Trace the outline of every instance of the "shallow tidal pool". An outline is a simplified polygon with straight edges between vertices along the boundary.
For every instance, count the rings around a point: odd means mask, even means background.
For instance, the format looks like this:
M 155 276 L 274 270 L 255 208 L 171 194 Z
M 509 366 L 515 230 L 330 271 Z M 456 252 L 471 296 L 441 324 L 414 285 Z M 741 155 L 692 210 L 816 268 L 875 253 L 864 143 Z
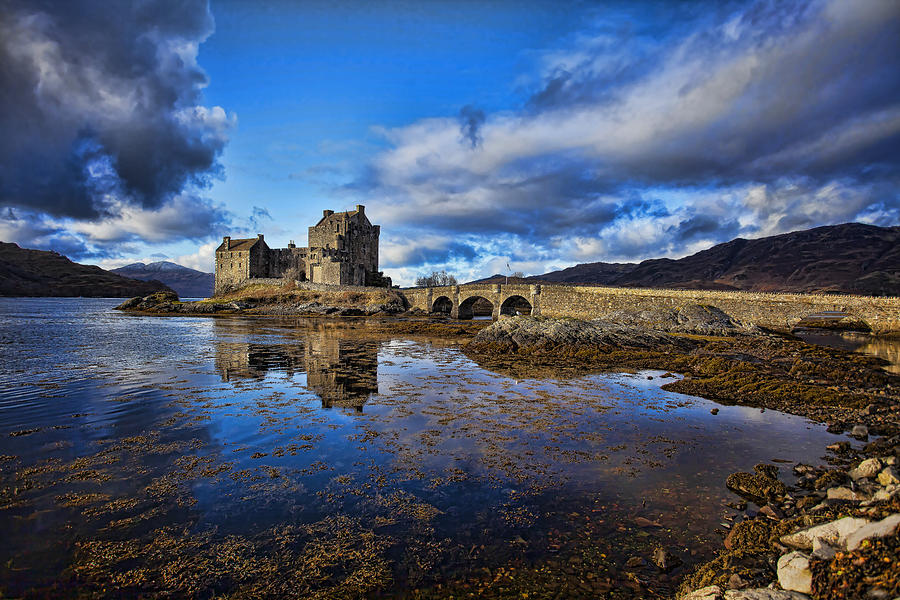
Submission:
M 636 597 L 672 594 L 682 572 L 711 555 L 737 511 L 725 505 L 740 500 L 723 486 L 727 474 L 773 460 L 788 483 L 795 462 L 820 463 L 826 445 L 841 438 L 802 418 L 760 409 L 728 406 L 659 389 L 670 379 L 660 371 L 588 374 L 571 377 L 515 379 L 481 368 L 446 341 L 379 334 L 364 321 L 132 316 L 111 311 L 117 299 L 0 299 L 0 596 L 66 594 L 108 595 L 111 589 L 142 596 L 355 598 L 362 597 Z M 661 545 L 684 564 L 666 575 L 649 560 Z

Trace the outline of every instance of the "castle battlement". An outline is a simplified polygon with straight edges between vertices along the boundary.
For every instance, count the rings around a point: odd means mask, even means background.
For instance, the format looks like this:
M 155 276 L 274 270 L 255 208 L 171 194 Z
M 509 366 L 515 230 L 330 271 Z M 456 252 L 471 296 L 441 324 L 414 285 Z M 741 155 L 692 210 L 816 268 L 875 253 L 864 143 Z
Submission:
M 308 247 L 297 247 L 292 241 L 287 248 L 273 249 L 268 247 L 261 233 L 256 238 L 236 239 L 226 236 L 215 252 L 215 294 L 219 295 L 256 279 L 289 278 L 300 281 L 331 285 L 375 286 L 390 287 L 390 279 L 384 277 L 378 269 L 378 258 L 380 226 L 371 224 L 365 214 L 365 206 L 357 205 L 356 210 L 343 212 L 323 211 L 323 216 L 316 225 L 309 227 Z

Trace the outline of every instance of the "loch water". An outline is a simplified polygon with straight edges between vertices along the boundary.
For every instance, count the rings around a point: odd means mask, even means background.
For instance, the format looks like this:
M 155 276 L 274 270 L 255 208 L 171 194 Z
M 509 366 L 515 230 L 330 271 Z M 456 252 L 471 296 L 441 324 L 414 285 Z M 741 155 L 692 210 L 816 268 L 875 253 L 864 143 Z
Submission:
M 658 371 L 515 379 L 480 367 L 449 342 L 387 333 L 363 320 L 135 316 L 114 311 L 117 299 L 0 299 L 0 596 L 85 594 L 103 596 L 117 590 L 153 597 L 434 597 L 471 592 L 486 597 L 510 597 L 529 590 L 561 597 L 634 597 L 671 592 L 680 571 L 662 575 L 648 559 L 660 545 L 690 566 L 711 556 L 737 512 L 725 504 L 740 500 L 723 486 L 727 475 L 774 459 L 787 483 L 797 462 L 821 464 L 825 446 L 842 438 L 805 419 L 769 410 L 729 406 L 660 389 L 670 379 Z M 624 567 L 633 556 L 647 559 L 643 566 Z

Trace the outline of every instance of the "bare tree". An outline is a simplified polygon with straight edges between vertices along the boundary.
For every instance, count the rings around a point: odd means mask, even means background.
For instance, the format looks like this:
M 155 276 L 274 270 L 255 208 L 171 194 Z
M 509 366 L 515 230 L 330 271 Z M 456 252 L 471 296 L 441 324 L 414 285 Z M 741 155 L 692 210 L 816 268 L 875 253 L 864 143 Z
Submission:
M 517 271 L 512 273 L 508 276 L 511 278 L 516 278 L 521 279 L 525 278 L 525 273 L 521 271 Z
M 444 270 L 439 271 L 435 271 L 428 275 L 419 277 L 416 279 L 416 287 L 434 287 L 456 285 L 457 281 L 455 277 Z

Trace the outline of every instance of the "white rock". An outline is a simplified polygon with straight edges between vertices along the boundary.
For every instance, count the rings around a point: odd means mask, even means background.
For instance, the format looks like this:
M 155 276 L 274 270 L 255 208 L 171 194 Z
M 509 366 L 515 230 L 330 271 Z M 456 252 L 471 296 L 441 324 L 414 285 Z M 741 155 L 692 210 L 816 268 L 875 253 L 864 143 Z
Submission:
M 860 498 L 857 493 L 846 487 L 835 487 L 827 489 L 827 498 L 834 500 L 859 500 Z
M 895 456 L 891 456 L 889 457 L 883 458 L 882 460 L 885 465 L 892 465 L 890 466 L 896 465 L 896 458 Z
M 883 466 L 879 458 L 870 458 L 861 462 L 856 468 L 852 469 L 848 472 L 849 477 L 855 481 L 862 478 L 875 478 Z
M 794 591 L 778 590 L 766 588 L 758 588 L 749 590 L 730 590 L 725 593 L 724 600 L 808 600 L 809 596 Z
M 856 438 L 868 438 L 868 428 L 864 425 L 857 425 L 852 428 L 850 435 Z
M 893 495 L 893 493 L 887 489 L 878 490 L 874 495 L 873 500 L 878 502 L 889 501 Z
M 814 538 L 813 543 L 812 556 L 822 560 L 831 560 L 836 555 L 836 550 L 825 542 L 820 538 Z
M 893 514 L 879 521 L 870 523 L 848 535 L 846 539 L 846 548 L 851 551 L 857 548 L 864 540 L 876 537 L 884 537 L 892 534 L 900 523 L 900 514 Z
M 825 542 L 834 547 L 844 547 L 844 542 L 850 534 L 867 525 L 869 521 L 863 518 L 847 517 L 838 520 L 822 524 L 798 531 L 794 533 L 785 535 L 780 538 L 781 543 L 793 548 L 812 550 L 814 538 L 820 538 Z
M 878 475 L 877 480 L 882 486 L 897 485 L 900 481 L 897 472 L 893 466 L 886 466 Z
M 778 581 L 782 588 L 786 590 L 799 592 L 805 594 L 811 593 L 812 575 L 809 564 L 809 557 L 803 553 L 798 551 L 794 551 L 780 557 L 777 564 L 777 571 Z
M 722 591 L 720 587 L 715 585 L 711 585 L 692 592 L 681 597 L 680 600 L 722 600 Z

